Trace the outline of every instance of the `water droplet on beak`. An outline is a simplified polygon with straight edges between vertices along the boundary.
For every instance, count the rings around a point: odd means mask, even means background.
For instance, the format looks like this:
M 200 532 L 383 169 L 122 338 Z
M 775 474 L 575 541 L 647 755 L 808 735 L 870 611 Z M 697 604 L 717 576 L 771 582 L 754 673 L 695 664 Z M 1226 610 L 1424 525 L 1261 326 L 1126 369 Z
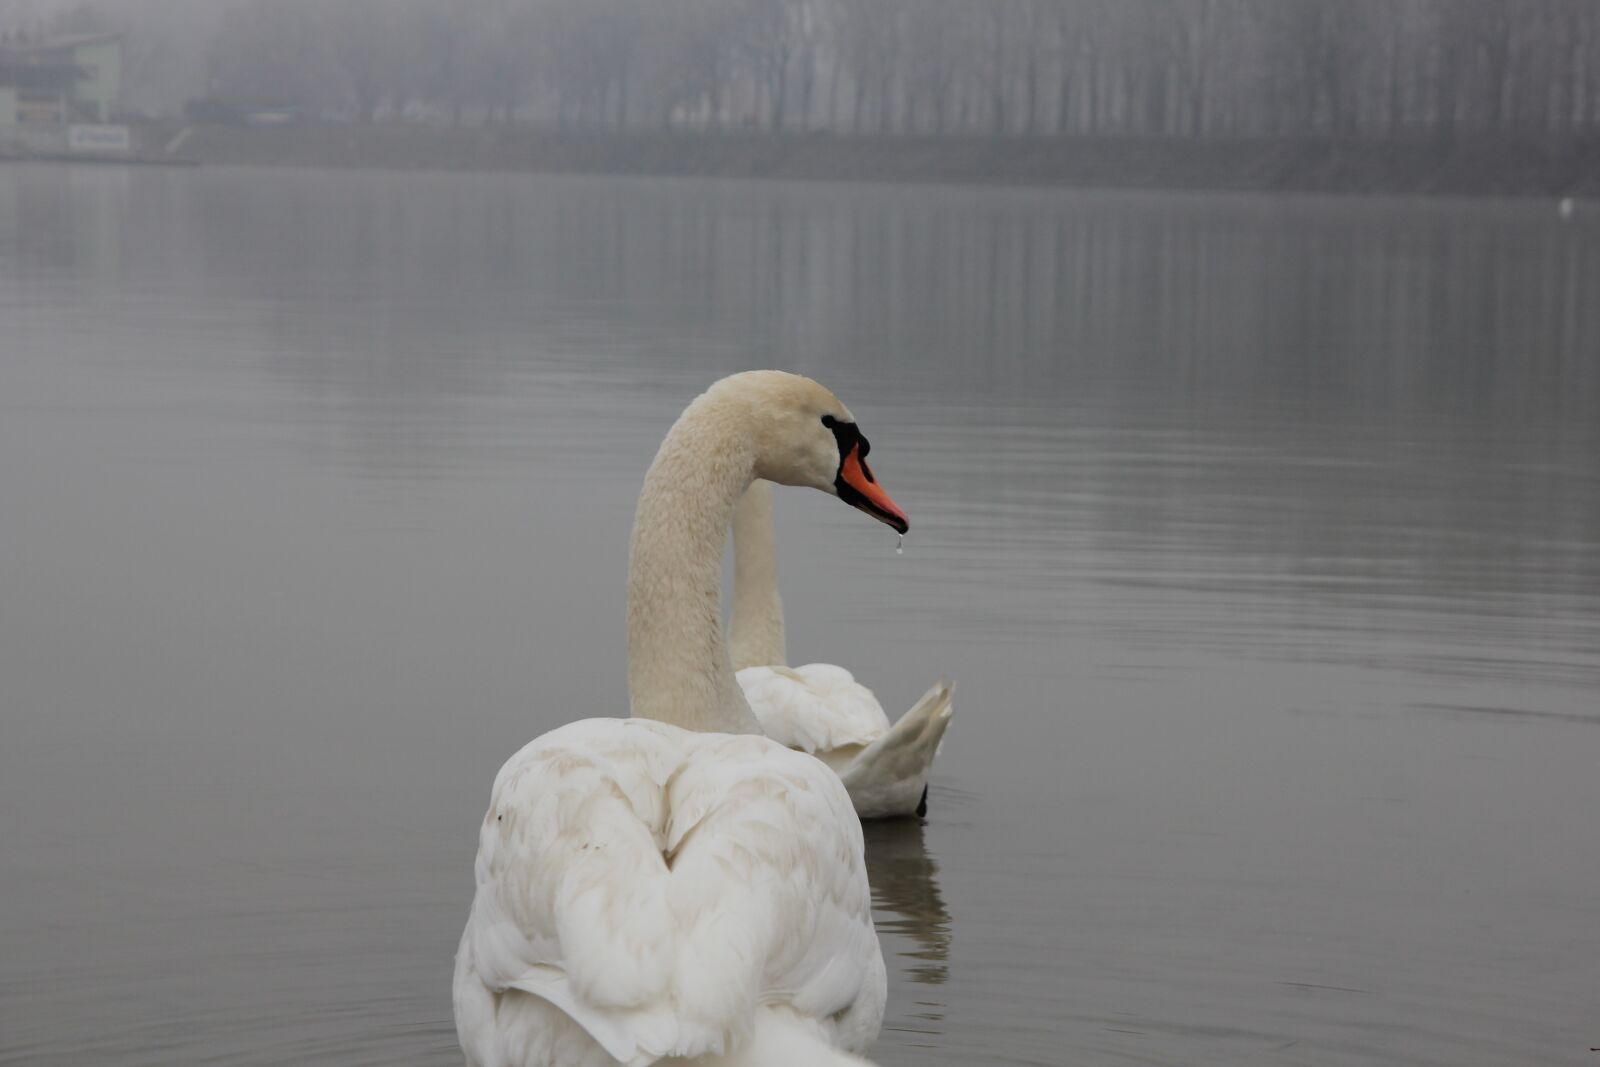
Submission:
M 903 550 L 904 534 L 899 534 L 896 550 L 896 555 L 903 555 Z

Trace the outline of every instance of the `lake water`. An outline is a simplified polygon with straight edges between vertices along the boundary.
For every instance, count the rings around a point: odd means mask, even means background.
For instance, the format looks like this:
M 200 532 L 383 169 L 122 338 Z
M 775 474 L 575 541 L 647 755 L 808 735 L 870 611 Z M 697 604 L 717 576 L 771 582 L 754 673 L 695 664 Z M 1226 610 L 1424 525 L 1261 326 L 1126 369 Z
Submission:
M 0 1064 L 456 1064 L 450 961 L 470 899 L 477 828 L 496 767 L 529 738 L 572 717 L 625 713 L 622 598 L 632 500 L 656 443 L 686 402 L 716 376 L 759 365 L 813 373 L 845 397 L 873 442 L 874 468 L 914 521 L 903 557 L 891 532 L 817 494 L 787 489 L 778 502 L 791 654 L 850 665 L 898 713 L 942 672 L 958 679 L 958 713 L 937 767 L 926 824 L 869 827 L 869 860 L 892 977 L 881 1064 L 1595 1064 L 1600 1043 L 1600 222 L 1559 220 L 1552 206 L 449 175 L 7 166 L 0 182 Z

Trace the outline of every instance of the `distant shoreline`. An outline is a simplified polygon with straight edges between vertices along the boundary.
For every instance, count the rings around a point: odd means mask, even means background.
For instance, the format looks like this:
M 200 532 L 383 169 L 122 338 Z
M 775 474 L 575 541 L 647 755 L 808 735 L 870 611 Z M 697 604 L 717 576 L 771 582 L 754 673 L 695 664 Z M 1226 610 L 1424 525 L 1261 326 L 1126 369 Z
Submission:
M 1268 138 L 1208 139 L 1125 137 L 1071 138 L 773 135 L 737 132 L 566 132 L 520 128 L 443 128 L 375 123 L 371 125 L 307 125 L 272 128 L 195 125 L 184 141 L 183 156 L 203 163 L 415 170 L 453 170 L 945 183 L 1169 190 L 1600 199 L 1600 138 L 1539 140 L 1525 138 L 1395 139 Z M 147 143 L 161 143 L 184 127 L 174 124 L 148 128 Z

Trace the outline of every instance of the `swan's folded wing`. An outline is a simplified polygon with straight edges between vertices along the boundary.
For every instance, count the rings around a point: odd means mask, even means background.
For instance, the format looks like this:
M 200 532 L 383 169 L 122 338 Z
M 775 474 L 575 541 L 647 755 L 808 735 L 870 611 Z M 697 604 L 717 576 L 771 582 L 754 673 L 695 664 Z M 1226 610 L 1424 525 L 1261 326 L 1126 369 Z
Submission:
M 503 767 L 480 838 L 477 893 L 462 948 L 478 981 L 492 993 L 518 989 L 552 1004 L 623 1064 L 646 1064 L 661 1056 L 721 1052 L 743 1037 L 759 1003 L 781 1002 L 819 1020 L 857 1004 L 880 958 L 871 925 L 859 829 L 842 786 L 821 764 L 761 738 L 695 734 L 640 720 L 589 720 L 546 734 Z
M 618 1010 L 603 1011 L 595 1009 L 576 996 L 563 971 L 559 967 L 545 966 L 532 969 L 510 984 L 509 988 L 534 995 L 547 1002 L 577 1023 L 611 1058 L 628 1067 L 648 1067 L 661 1057 L 654 1049 L 672 1047 L 676 1030 L 670 1012 L 663 1006 L 628 1011 Z
M 510 759 L 499 772 L 480 836 L 476 896 L 463 943 L 477 981 L 492 993 L 521 988 L 554 1004 L 621 1062 L 649 1062 L 673 1049 L 678 1035 L 660 1013 L 670 996 L 675 946 L 663 882 L 668 872 L 657 841 L 665 820 L 661 782 L 682 757 L 672 735 L 654 724 L 604 718 L 574 723 L 540 737 Z
M 889 719 L 871 690 L 857 682 L 848 670 L 832 664 L 810 664 L 797 668 L 779 667 L 750 667 L 738 672 L 737 678 L 766 735 L 788 747 L 812 753 L 868 744 L 889 729 Z
M 673 871 L 674 912 L 684 932 L 679 992 L 703 1019 L 731 1011 L 736 1018 L 748 1018 L 753 1001 L 785 1004 L 800 1015 L 821 1022 L 837 1045 L 860 1048 L 874 1037 L 886 990 L 882 956 L 872 923 L 860 825 L 839 778 L 819 762 L 760 737 L 708 735 L 668 787 L 669 826 L 667 840 Z

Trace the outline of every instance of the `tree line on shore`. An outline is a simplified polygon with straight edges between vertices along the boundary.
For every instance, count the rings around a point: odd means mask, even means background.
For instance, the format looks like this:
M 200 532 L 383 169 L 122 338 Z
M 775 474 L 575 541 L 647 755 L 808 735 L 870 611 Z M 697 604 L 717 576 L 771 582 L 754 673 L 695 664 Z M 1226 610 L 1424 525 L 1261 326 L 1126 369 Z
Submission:
M 129 39 L 131 77 L 176 51 L 200 51 L 190 95 L 217 101 L 284 106 L 317 118 L 548 125 L 580 129 L 741 129 L 788 133 L 1058 136 L 1062 135 L 1400 137 L 1484 134 L 1563 138 L 1600 132 L 1600 0 L 220 0 L 202 13 L 198 0 L 147 0 L 143 3 L 84 5 L 56 12 L 57 26 L 118 28 Z

